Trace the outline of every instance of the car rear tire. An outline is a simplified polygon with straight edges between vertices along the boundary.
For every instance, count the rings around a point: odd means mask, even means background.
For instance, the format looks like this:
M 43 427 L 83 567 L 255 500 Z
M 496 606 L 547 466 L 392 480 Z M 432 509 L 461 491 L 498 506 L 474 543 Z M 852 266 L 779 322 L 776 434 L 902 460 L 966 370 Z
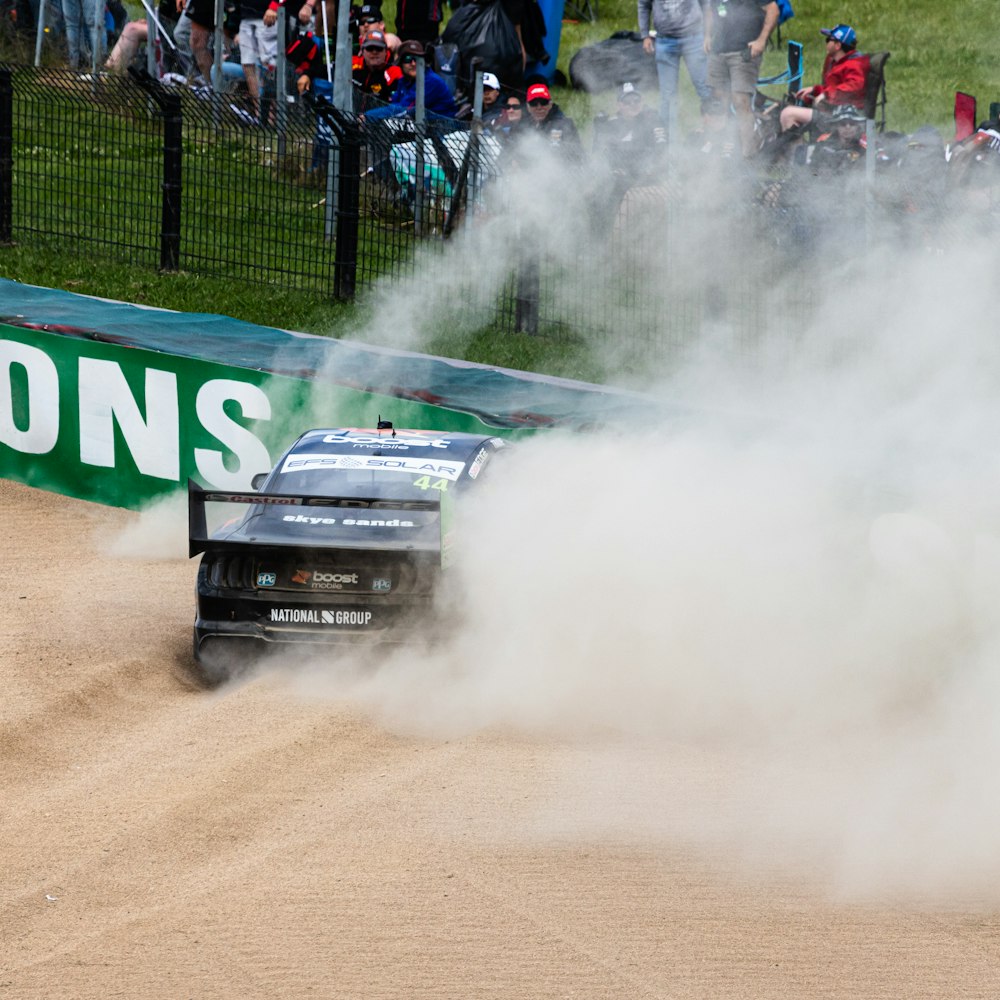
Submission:
M 228 681 L 234 680 L 246 675 L 260 656 L 259 641 L 228 636 L 211 635 L 199 638 L 196 632 L 194 639 L 194 657 L 196 673 L 200 680 L 208 687 L 216 687 Z

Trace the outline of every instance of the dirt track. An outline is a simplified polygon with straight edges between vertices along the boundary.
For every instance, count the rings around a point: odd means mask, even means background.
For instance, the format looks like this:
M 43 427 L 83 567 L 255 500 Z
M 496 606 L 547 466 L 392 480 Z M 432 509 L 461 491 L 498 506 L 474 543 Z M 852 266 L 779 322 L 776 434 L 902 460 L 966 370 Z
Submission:
M 456 997 L 706 997 L 995 997 L 1000 994 L 1000 921 L 991 910 L 834 902 L 809 876 L 748 871 L 721 851 L 705 852 L 686 839 L 601 836 L 591 814 L 602 807 L 595 797 L 563 800 L 564 779 L 589 759 L 588 739 L 490 731 L 452 740 L 405 735 L 344 700 L 312 695 L 281 673 L 215 693 L 199 690 L 186 675 L 195 565 L 180 557 L 145 561 L 108 555 L 108 539 L 136 522 L 137 516 L 0 482 L 6 556 L 2 702 L 0 997 Z M 705 756 L 679 746 L 672 766 L 680 787 L 711 785 L 714 767 Z

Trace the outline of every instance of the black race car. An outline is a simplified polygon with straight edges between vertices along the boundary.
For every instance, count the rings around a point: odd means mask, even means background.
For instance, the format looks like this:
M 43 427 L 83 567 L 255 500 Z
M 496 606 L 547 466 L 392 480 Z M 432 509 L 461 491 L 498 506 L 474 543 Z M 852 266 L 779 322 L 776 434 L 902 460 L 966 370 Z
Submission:
M 254 476 L 252 493 L 205 490 L 189 482 L 189 556 L 203 554 L 197 578 L 194 656 L 204 680 L 216 683 L 244 669 L 259 653 L 295 643 L 400 642 L 427 631 L 433 620 L 433 599 L 441 571 L 450 505 L 482 478 L 494 455 L 506 445 L 501 438 L 476 434 L 397 429 L 382 420 L 374 430 L 347 428 L 310 430 L 295 441 L 270 472 Z M 206 505 L 218 503 L 242 510 L 211 533 L 207 528 Z

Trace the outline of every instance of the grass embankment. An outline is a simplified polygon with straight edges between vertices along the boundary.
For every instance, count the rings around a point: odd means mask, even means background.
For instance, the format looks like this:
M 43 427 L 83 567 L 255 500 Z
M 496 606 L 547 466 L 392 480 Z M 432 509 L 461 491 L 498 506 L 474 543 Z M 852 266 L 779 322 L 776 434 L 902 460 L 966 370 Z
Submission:
M 977 94 L 983 114 L 992 100 L 1000 100 L 1000 63 L 996 60 L 995 39 L 1000 28 L 1000 4 L 995 0 L 966 0 L 954 6 L 935 0 L 909 0 L 904 6 L 884 0 L 796 0 L 796 17 L 783 27 L 783 38 L 801 41 L 805 47 L 805 80 L 818 80 L 823 54 L 819 29 L 843 21 L 855 25 L 862 49 L 892 51 L 887 71 L 890 128 L 905 132 L 930 122 L 949 135 L 955 89 Z M 78 257 L 76 253 L 43 246 L 22 246 L 0 250 L 0 275 L 40 285 L 185 311 L 219 313 L 262 324 L 324 334 L 365 338 L 364 307 L 336 304 L 296 292 L 263 287 L 253 295 L 242 282 L 183 274 L 160 274 L 131 265 Z M 579 348 L 530 337 L 504 336 L 485 330 L 475 335 L 444 333 L 427 347 L 433 352 L 484 363 L 583 378 L 599 376 Z M 599 20 L 593 23 L 564 24 L 558 66 L 567 76 L 570 57 L 582 46 L 609 36 L 615 30 L 636 28 L 635 0 L 598 0 Z M 592 100 L 586 95 L 560 89 L 556 99 L 585 127 L 597 110 L 607 109 L 614 99 L 606 95 Z M 691 124 L 697 115 L 693 90 L 682 71 L 682 119 Z M 784 54 L 778 50 L 767 53 L 764 72 L 776 73 L 784 66 Z M 386 12 L 391 19 L 394 4 L 389 0 Z

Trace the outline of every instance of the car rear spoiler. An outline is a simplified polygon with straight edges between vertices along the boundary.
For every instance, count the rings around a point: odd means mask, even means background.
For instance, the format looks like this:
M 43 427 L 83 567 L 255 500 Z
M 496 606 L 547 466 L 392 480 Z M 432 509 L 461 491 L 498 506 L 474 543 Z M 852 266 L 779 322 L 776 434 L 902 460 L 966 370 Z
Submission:
M 269 505 L 299 507 L 332 507 L 352 509 L 391 510 L 438 513 L 441 527 L 433 550 L 440 554 L 443 548 L 441 534 L 443 526 L 440 516 L 441 504 L 439 500 L 396 500 L 379 497 L 350 497 L 233 492 L 203 489 L 189 478 L 188 484 L 189 532 L 189 558 L 211 549 L 217 551 L 235 551 L 260 548 L 257 544 L 246 541 L 233 541 L 214 539 L 209 536 L 207 525 L 206 503 L 223 503 L 247 505 Z M 304 547 L 302 542 L 269 542 L 268 546 Z M 322 542 L 314 542 L 310 546 L 322 547 Z M 342 541 L 338 541 L 335 547 L 344 547 Z M 377 545 L 365 545 L 374 548 L 383 548 Z

